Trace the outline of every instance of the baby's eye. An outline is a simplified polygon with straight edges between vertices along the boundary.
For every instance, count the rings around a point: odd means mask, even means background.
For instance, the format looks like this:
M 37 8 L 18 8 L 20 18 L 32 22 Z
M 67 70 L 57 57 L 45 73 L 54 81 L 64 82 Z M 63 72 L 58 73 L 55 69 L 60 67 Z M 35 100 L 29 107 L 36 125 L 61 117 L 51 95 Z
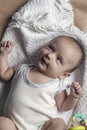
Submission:
M 57 57 L 57 61 L 61 63 L 62 62 L 60 57 Z
M 54 48 L 50 45 L 48 46 L 51 51 L 53 52 L 54 50 Z

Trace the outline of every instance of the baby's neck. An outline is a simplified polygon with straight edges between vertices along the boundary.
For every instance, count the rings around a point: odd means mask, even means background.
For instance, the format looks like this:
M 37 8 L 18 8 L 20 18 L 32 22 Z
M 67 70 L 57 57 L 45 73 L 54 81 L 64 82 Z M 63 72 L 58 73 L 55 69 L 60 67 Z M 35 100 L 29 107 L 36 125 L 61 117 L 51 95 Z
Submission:
M 30 80 L 35 83 L 39 84 L 48 82 L 54 79 L 54 78 L 48 76 L 42 73 L 37 69 L 39 68 L 33 68 L 29 73 L 28 75 L 29 79 Z

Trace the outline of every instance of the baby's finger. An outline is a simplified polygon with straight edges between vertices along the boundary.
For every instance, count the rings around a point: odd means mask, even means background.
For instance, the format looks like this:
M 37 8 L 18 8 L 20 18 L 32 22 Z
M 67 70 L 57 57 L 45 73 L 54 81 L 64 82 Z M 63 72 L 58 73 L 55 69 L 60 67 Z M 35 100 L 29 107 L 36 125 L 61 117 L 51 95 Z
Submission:
M 82 92 L 82 87 L 79 85 L 75 87 L 75 90 L 81 90 Z
M 76 81 L 73 85 L 74 88 L 77 89 L 81 88 L 81 85 L 77 82 Z
M 6 48 L 7 46 L 7 41 L 3 43 L 3 47 Z
M 9 41 L 8 42 L 8 46 L 13 47 L 14 46 L 13 42 Z
M 2 43 L 1 42 L 1 47 L 6 47 L 7 43 L 7 41 L 6 41 Z
M 10 41 L 6 41 L 2 43 L 1 42 L 1 47 L 9 47 L 12 43 L 12 45 L 14 44 Z
M 12 43 L 13 42 L 9 41 L 7 43 L 8 46 L 12 45 Z
M 83 91 L 82 87 L 80 85 L 76 85 L 78 86 L 74 86 L 76 87 L 74 88 L 76 92 Z
M 4 45 L 4 43 L 2 43 L 1 42 L 0 47 L 3 47 Z
M 77 89 L 76 92 L 77 94 L 82 95 L 83 93 L 82 89 Z
M 76 94 L 81 95 L 83 95 L 83 89 L 81 87 L 77 89 L 75 89 Z
M 78 84 L 79 86 L 79 82 L 73 82 L 73 85 L 77 86 Z

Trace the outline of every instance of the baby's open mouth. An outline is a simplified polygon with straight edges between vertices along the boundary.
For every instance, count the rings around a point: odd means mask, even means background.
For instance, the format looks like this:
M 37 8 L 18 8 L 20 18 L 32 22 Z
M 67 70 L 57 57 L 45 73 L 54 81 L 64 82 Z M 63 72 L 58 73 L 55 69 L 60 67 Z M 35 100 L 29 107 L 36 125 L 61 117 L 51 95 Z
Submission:
M 47 65 L 46 59 L 44 55 L 42 58 L 41 56 L 41 63 Z

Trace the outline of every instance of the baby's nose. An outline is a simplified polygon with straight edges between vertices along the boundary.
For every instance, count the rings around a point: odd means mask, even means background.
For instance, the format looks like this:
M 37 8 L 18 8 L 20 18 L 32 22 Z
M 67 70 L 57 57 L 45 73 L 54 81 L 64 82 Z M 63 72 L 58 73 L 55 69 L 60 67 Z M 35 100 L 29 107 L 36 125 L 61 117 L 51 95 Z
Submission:
M 48 53 L 47 57 L 49 61 L 50 60 L 54 60 L 55 58 L 55 54 L 53 53 Z

